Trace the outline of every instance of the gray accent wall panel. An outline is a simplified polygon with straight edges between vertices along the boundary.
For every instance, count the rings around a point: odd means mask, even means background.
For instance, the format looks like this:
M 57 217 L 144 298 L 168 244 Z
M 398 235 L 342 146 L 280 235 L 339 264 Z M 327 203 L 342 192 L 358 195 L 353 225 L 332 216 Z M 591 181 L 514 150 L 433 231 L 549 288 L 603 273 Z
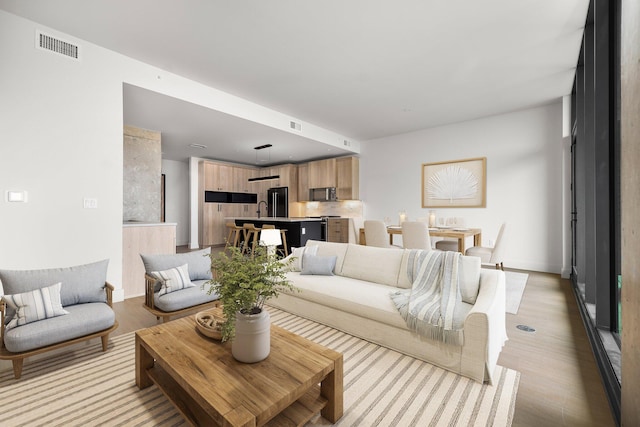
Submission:
M 125 126 L 124 133 L 123 168 L 123 221 L 160 222 L 161 204 L 161 133 L 152 131 Z

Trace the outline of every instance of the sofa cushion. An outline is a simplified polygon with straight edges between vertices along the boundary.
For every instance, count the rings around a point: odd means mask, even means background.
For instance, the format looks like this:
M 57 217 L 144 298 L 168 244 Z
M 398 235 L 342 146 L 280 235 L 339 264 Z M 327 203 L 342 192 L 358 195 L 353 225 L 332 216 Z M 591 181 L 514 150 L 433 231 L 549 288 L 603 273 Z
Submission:
M 15 314 L 7 325 L 7 329 L 23 325 L 40 320 L 68 314 L 68 311 L 64 310 L 61 303 L 60 291 L 61 283 L 56 284 L 20 294 L 2 296 L 9 307 L 15 311 Z
M 331 256 L 335 255 L 337 257 L 336 264 L 334 271 L 335 274 L 340 275 L 342 271 L 344 259 L 347 250 L 348 244 L 344 243 L 329 242 L 321 241 L 309 240 L 306 242 L 306 246 L 312 246 L 317 245 L 318 247 L 317 256 Z
M 94 333 L 110 328 L 115 322 L 115 315 L 112 309 L 105 303 L 88 303 L 72 305 L 65 308 L 70 314 L 51 318 L 27 324 L 19 327 L 6 330 L 4 340 L 7 350 L 11 352 L 20 352 L 34 349 Z
M 301 273 L 303 275 L 321 275 L 330 276 L 334 275 L 334 269 L 336 264 L 337 256 L 321 256 L 305 254 L 303 262 L 303 267 Z
M 189 278 L 188 265 L 186 264 L 180 266 L 161 271 L 153 271 L 148 274 L 156 279 L 160 284 L 159 295 L 163 295 L 172 292 L 189 287 L 193 287 L 194 285 Z
M 285 291 L 293 296 L 365 318 L 373 320 L 403 329 L 408 329 L 404 320 L 390 298 L 391 293 L 397 291 L 396 287 L 364 281 L 342 276 L 327 277 L 323 276 L 305 276 L 298 273 L 292 272 L 286 274 L 299 291 Z M 472 309 L 471 305 L 463 303 L 464 316 Z
M 346 253 L 342 269 L 341 275 L 361 280 L 397 287 L 400 268 L 405 250 L 401 250 L 360 245 L 353 244 L 349 244 Z
M 53 283 L 61 282 L 61 302 L 64 307 L 80 303 L 101 302 L 106 302 L 106 293 L 104 289 L 109 260 L 103 260 L 93 263 L 63 268 L 32 270 L 0 270 L 0 280 L 3 286 L 5 294 L 16 294 L 34 290 Z M 13 316 L 13 310 L 8 310 L 8 314 Z
M 209 256 L 211 252 L 211 248 L 209 247 L 204 249 L 185 253 L 173 254 L 140 254 L 147 274 L 153 271 L 161 271 L 166 270 L 180 266 L 184 264 L 188 264 L 189 277 L 191 281 L 198 280 L 209 280 L 212 278 L 211 267 L 211 260 Z
M 182 289 L 178 291 L 162 295 L 156 292 L 154 295 L 154 305 L 156 309 L 166 312 L 170 312 L 217 300 L 220 297 L 215 293 L 208 294 L 209 287 L 205 285 L 206 281 L 207 280 L 193 281 L 194 286 Z

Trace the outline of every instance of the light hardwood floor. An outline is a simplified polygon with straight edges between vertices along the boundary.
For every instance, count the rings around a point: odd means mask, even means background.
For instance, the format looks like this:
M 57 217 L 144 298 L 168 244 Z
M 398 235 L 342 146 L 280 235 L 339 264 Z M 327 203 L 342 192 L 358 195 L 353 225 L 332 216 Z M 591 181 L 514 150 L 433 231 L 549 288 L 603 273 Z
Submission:
M 507 331 L 509 339 L 501 354 L 498 364 L 517 370 L 521 373 L 513 426 L 615 426 L 597 368 L 569 281 L 561 278 L 557 275 L 532 272 L 528 272 L 529 277 L 522 301 L 517 315 L 507 314 Z M 142 308 L 143 298 L 137 297 L 113 304 L 120 326 L 114 335 L 125 333 L 156 324 L 156 318 Z M 515 328 L 520 324 L 529 326 L 537 330 L 531 334 Z

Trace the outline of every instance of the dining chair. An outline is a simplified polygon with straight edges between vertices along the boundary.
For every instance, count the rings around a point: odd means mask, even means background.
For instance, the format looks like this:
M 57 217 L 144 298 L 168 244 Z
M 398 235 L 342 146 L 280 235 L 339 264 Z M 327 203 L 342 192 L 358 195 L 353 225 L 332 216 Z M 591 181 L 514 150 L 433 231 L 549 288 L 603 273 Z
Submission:
M 389 240 L 389 235 L 385 224 L 383 221 L 375 220 L 365 220 L 364 223 L 365 237 L 365 241 L 367 246 L 383 247 L 391 247 Z
M 435 248 L 439 250 L 446 251 L 458 251 L 458 239 L 442 238 L 444 239 L 438 240 L 435 244 Z M 457 217 L 455 218 L 449 218 L 448 225 L 456 227 L 465 227 L 465 222 L 464 218 Z
M 469 248 L 465 251 L 465 255 L 480 257 L 483 264 L 491 264 L 495 265 L 496 269 L 500 269 L 504 271 L 504 264 L 503 266 L 505 247 L 505 235 L 506 223 L 503 223 L 500 228 L 493 247 L 474 246 Z
M 403 247 L 406 249 L 427 249 L 431 250 L 431 242 L 428 227 L 428 223 L 423 221 L 406 221 L 402 223 L 402 235 Z

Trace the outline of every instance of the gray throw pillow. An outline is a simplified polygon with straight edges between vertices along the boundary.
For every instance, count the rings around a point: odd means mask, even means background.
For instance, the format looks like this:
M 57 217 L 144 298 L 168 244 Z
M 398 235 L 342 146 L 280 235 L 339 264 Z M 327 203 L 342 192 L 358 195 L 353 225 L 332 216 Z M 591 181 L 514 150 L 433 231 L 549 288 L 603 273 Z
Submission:
M 337 259 L 337 256 L 326 256 L 304 255 L 304 259 L 302 268 L 301 275 L 323 275 L 330 276 L 334 275 L 333 271 L 335 267 Z
M 140 254 L 147 274 L 156 271 L 168 270 L 174 268 L 187 264 L 189 273 L 190 280 L 209 280 L 212 278 L 211 267 L 211 260 L 208 255 L 212 252 L 210 247 L 201 250 L 184 253 L 174 254 L 157 254 L 153 255 L 145 254 Z
M 106 302 L 106 293 L 104 289 L 109 259 L 96 262 L 72 267 L 35 270 L 0 270 L 0 280 L 3 286 L 5 294 L 17 294 L 30 291 L 61 282 L 61 300 L 62 306 L 74 305 L 79 303 Z

